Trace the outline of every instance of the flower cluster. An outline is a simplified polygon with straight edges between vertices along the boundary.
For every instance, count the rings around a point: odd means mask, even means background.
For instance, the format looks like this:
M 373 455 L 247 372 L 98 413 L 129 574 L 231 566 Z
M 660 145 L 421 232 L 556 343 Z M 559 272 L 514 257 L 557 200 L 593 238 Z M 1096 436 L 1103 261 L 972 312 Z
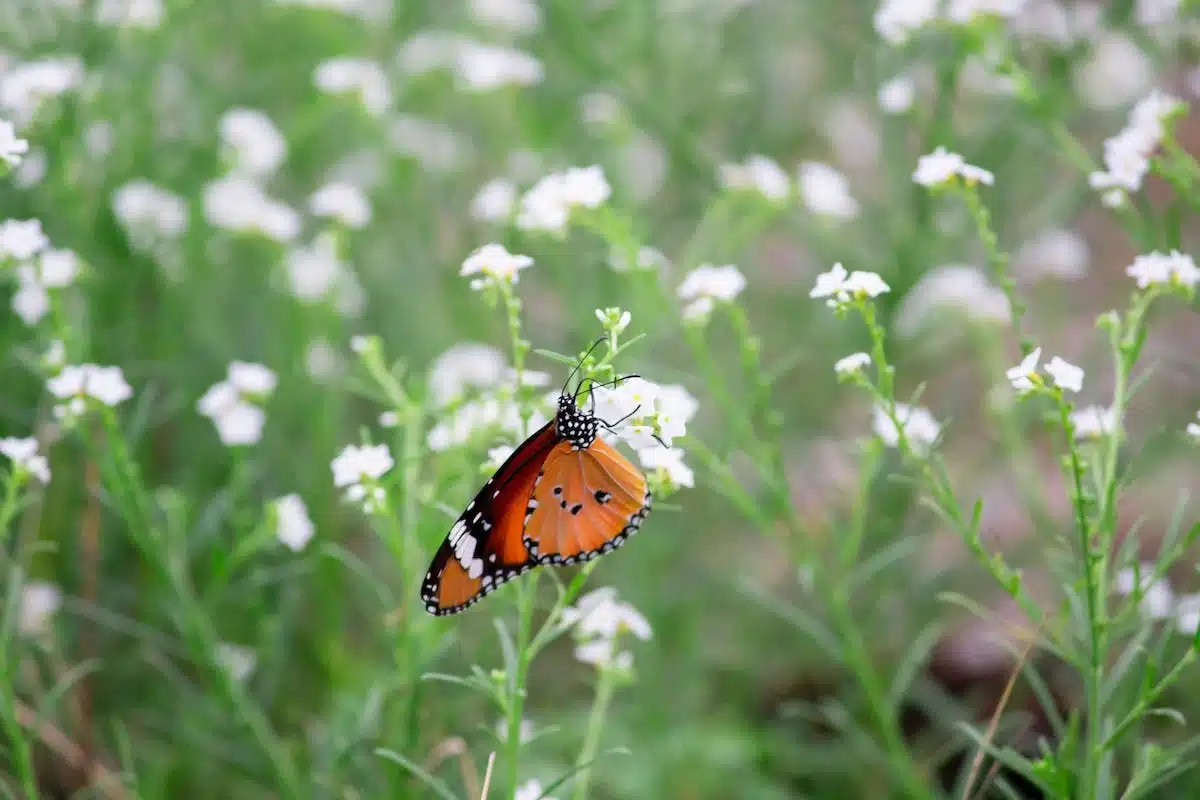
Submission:
M 309 515 L 307 507 L 300 495 L 292 493 L 279 498 L 272 503 L 274 515 L 276 538 L 293 552 L 298 552 L 304 549 L 315 533 L 315 527 Z
M 943 186 L 955 178 L 959 178 L 969 185 L 980 183 L 991 186 L 994 182 L 994 175 L 985 169 L 967 163 L 961 155 L 948 151 L 940 145 L 934 152 L 921 156 L 912 177 L 914 182 L 929 187 Z
M 463 277 L 477 275 L 483 276 L 471 280 L 470 288 L 476 291 L 499 285 L 511 285 L 519 282 L 519 271 L 533 265 L 533 259 L 528 256 L 510 253 L 503 245 L 492 243 L 475 250 L 463 263 L 459 274 Z
M 23 156 L 28 153 L 29 147 L 28 141 L 17 136 L 16 131 L 12 123 L 0 118 L 0 160 L 10 167 L 18 166 Z
M 653 636 L 649 623 L 636 608 L 618 600 L 616 590 L 606 587 L 594 590 L 581 597 L 577 605 L 563 610 L 561 620 L 564 625 L 571 626 L 576 640 L 575 656 L 581 662 L 594 665 L 601 670 L 612 669 L 628 672 L 633 666 L 632 652 L 618 648 L 625 633 L 647 642 Z
M 746 279 L 735 265 L 716 266 L 709 264 L 702 264 L 687 274 L 677 290 L 679 298 L 687 302 L 682 311 L 683 319 L 702 323 L 706 320 L 717 302 L 731 302 L 739 295 L 746 285 Z
M 120 368 L 116 366 L 100 366 L 92 364 L 66 365 L 47 382 L 47 390 L 59 401 L 53 409 L 54 417 L 68 423 L 82 416 L 95 404 L 113 407 L 132 397 L 132 389 L 126 381 Z
M 379 480 L 394 467 L 394 461 L 387 446 L 381 445 L 351 445 L 344 448 L 331 463 L 335 488 L 343 490 L 346 501 L 361 505 L 369 513 L 374 513 L 385 508 L 386 493 Z
M 825 299 L 827 307 L 840 309 L 859 301 L 874 298 L 891 290 L 877 273 L 862 271 L 848 272 L 842 264 L 837 263 L 828 272 L 820 274 L 817 278 L 816 284 L 809 294 L 810 298 Z
M 536 182 L 521 198 L 516 224 L 519 228 L 529 231 L 541 231 L 560 235 L 564 233 L 569 222 L 572 210 L 576 208 L 594 209 L 603 205 L 611 195 L 611 189 L 600 166 L 594 165 L 587 167 L 574 167 L 547 175 Z
M 1137 192 L 1150 168 L 1150 158 L 1158 148 L 1167 132 L 1166 121 L 1183 106 L 1182 101 L 1159 91 L 1155 91 L 1134 106 L 1130 114 L 1127 126 L 1104 143 L 1104 170 L 1092 173 L 1089 177 L 1091 186 L 1102 193 L 1103 202 L 1113 208 L 1125 204 L 1127 192 Z
M 1019 395 L 1024 395 L 1044 386 L 1044 381 L 1038 369 L 1042 351 L 1040 347 L 1032 351 L 1017 365 L 1007 370 L 1006 376 Z M 1081 390 L 1084 374 L 1084 370 L 1056 356 L 1042 367 L 1059 389 L 1076 393 Z
M 227 174 L 205 185 L 202 195 L 205 216 L 211 225 L 237 233 L 255 233 L 282 243 L 291 242 L 299 236 L 301 229 L 301 216 L 289 205 L 269 195 L 263 185 L 282 163 L 287 153 L 287 142 L 283 135 L 263 112 L 252 109 L 235 108 L 227 111 L 220 121 L 219 130 L 223 159 L 228 169 Z
M 33 438 L 17 438 L 9 437 L 0 440 L 0 453 L 9 458 L 17 475 L 22 476 L 32 476 L 42 484 L 46 484 L 50 482 L 51 475 L 48 461 L 45 456 L 38 452 L 38 441 Z
M 1126 274 L 1134 279 L 1139 289 L 1146 289 L 1153 286 L 1182 287 L 1190 291 L 1194 289 L 1200 281 L 1200 271 L 1191 256 L 1175 251 L 1166 254 L 1157 252 L 1139 255 L 1126 270 Z
M 682 450 L 671 447 L 673 440 L 686 435 L 686 426 L 698 409 L 698 402 L 684 387 L 677 385 L 658 385 L 637 376 L 620 382 L 616 386 L 594 390 L 597 417 L 613 424 L 613 432 L 603 431 L 602 435 L 620 437 L 635 451 L 643 468 L 654 471 L 661 480 L 674 487 L 694 487 L 694 472 L 684 463 Z
M 277 380 L 274 372 L 260 364 L 240 362 L 229 363 L 226 378 L 210 387 L 197 403 L 199 413 L 211 419 L 223 444 L 231 447 L 253 445 L 260 441 L 266 418 L 263 406 L 275 389 Z
M 736 191 L 751 191 L 759 193 L 770 202 L 785 202 L 790 195 L 791 187 L 789 176 L 778 163 L 763 155 L 755 154 L 747 157 L 742 163 L 727 163 L 720 165 L 718 173 L 719 182 L 724 189 Z

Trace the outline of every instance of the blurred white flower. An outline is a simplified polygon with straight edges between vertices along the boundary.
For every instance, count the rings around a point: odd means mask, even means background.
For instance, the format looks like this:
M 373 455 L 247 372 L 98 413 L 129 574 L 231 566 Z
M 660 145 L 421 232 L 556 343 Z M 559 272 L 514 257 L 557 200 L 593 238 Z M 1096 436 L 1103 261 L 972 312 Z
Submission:
M 376 117 L 383 115 L 392 105 L 392 93 L 388 76 L 378 63 L 370 60 L 350 57 L 339 57 L 322 61 L 314 70 L 314 84 L 320 90 L 329 94 L 355 94 L 366 110 Z
M 929 187 L 941 185 L 957 176 L 969 184 L 976 183 L 992 185 L 995 177 L 986 170 L 966 163 L 962 156 L 948 151 L 940 145 L 934 152 L 921 156 L 913 176 L 914 182 Z
M 38 441 L 33 438 L 17 438 L 10 437 L 0 439 L 0 453 L 8 457 L 12 462 L 14 469 L 31 475 L 43 484 L 49 484 L 51 476 L 48 462 L 45 456 L 38 453 Z
M 846 375 L 861 371 L 870 364 L 872 360 L 870 355 L 865 352 L 858 352 L 838 360 L 834 366 L 835 373 L 839 375 Z
M 506 445 L 500 445 L 488 449 L 488 456 L 483 468 L 487 471 L 494 472 L 500 468 L 515 451 L 514 447 Z
M 29 142 L 17 136 L 14 126 L 9 120 L 0 119 L 0 159 L 11 167 L 20 164 L 23 156 L 29 152 Z
M 1134 20 L 1140 25 L 1148 27 L 1163 26 L 1169 25 L 1177 22 L 1181 5 L 1181 0 L 1134 0 Z
M 628 651 L 617 651 L 617 645 L 626 633 L 647 642 L 652 636 L 651 628 L 645 617 L 632 606 L 618 600 L 614 589 L 605 587 L 588 593 L 580 598 L 577 605 L 563 610 L 561 620 L 564 625 L 571 626 L 577 642 L 575 654 L 580 662 L 592 664 L 601 669 L 629 669 L 632 665 L 632 656 Z
M 184 199 L 143 179 L 136 179 L 123 185 L 113 193 L 112 202 L 114 214 L 136 246 L 145 249 L 151 248 L 158 238 L 175 239 L 187 229 L 189 214 L 188 208 Z
M 537 230 L 560 234 L 567 226 L 571 210 L 576 207 L 597 208 L 609 199 L 611 189 L 600 166 L 593 165 L 585 168 L 574 167 L 544 176 L 522 195 L 516 225 L 523 230 Z
M 261 406 L 274 391 L 276 384 L 275 373 L 262 365 L 235 361 L 228 366 L 226 379 L 211 386 L 197 402 L 197 411 L 212 421 L 223 444 L 230 447 L 255 445 L 260 441 L 266 420 L 265 412 Z
M 217 645 L 215 656 L 219 665 L 226 670 L 234 681 L 241 682 L 247 679 L 257 665 L 257 656 L 252 648 L 220 641 Z
M 1177 629 L 1181 633 L 1190 637 L 1195 636 L 1197 629 L 1200 625 L 1200 594 L 1193 593 L 1179 596 L 1173 612 Z
M 386 429 L 392 429 L 398 427 L 400 423 L 400 419 L 398 413 L 392 409 L 381 413 L 378 418 L 378 422 L 380 426 Z
M 12 172 L 11 177 L 14 185 L 22 189 L 28 189 L 40 184 L 45 177 L 47 169 L 47 161 L 45 151 L 39 148 L 31 148 L 28 154 L 24 157 Z
M 791 183 L 788 175 L 777 162 L 761 154 L 749 155 L 742 163 L 728 163 L 720 165 L 718 178 L 721 184 L 725 189 L 743 191 L 755 191 L 771 202 L 784 202 L 791 192 Z
M 386 494 L 379 482 L 382 477 L 394 467 L 394 461 L 387 445 L 348 445 L 331 462 L 334 486 L 343 491 L 346 500 L 363 506 L 369 513 L 382 507 Z
M 1141 595 L 1139 608 L 1143 615 L 1150 619 L 1162 619 L 1170 616 L 1175 605 L 1175 593 L 1166 579 L 1155 580 L 1151 579 L 1155 571 L 1154 565 L 1142 563 L 1136 573 L 1133 567 L 1127 567 L 1120 570 L 1114 578 L 1114 590 L 1122 596 L 1128 596 L 1136 593 Z
M 893 45 L 902 45 L 915 31 L 932 22 L 938 17 L 939 0 L 883 0 L 874 17 L 874 28 L 881 38 Z
M 517 787 L 512 800 L 556 800 L 551 796 L 543 796 L 543 789 L 539 780 L 532 779 Z
M 841 172 L 826 164 L 818 162 L 806 162 L 800 165 L 798 173 L 798 183 L 801 199 L 808 211 L 816 215 L 839 219 L 852 219 L 859 214 L 859 205 L 850 192 L 848 180 Z
M 401 45 L 396 56 L 396 64 L 401 71 L 411 76 L 419 76 L 440 69 L 453 69 L 458 49 L 466 39 L 458 33 L 440 30 L 423 30 L 417 32 Z
M 0 259 L 9 258 L 19 261 L 27 260 L 49 246 L 49 241 L 43 232 L 40 220 L 36 219 L 23 220 L 9 219 L 0 223 Z
M 588 126 L 594 128 L 603 128 L 614 124 L 621 118 L 623 111 L 621 101 L 609 91 L 590 91 L 579 99 L 580 112 L 584 123 Z
M 933 312 L 942 311 L 961 314 L 974 321 L 1008 323 L 1011 319 L 1011 306 L 1003 290 L 992 284 L 980 269 L 969 265 L 945 265 L 926 272 L 909 290 L 896 313 L 895 326 L 897 331 L 906 337 L 916 335 Z
M 479 24 L 504 29 L 519 34 L 528 34 L 537 30 L 541 21 L 541 11 L 535 0 L 470 0 L 470 12 L 473 19 Z
M 662 252 L 652 247 L 639 247 L 635 263 L 630 264 L 624 253 L 615 248 L 609 253 L 608 264 L 614 271 L 625 272 L 633 269 L 666 271 L 670 266 L 670 262 Z
M 517 199 L 517 189 L 510 181 L 498 177 L 481 186 L 470 203 L 470 214 L 474 219 L 484 222 L 501 222 L 510 218 L 514 209 Z
M 1200 281 L 1200 271 L 1190 256 L 1176 251 L 1168 253 L 1156 252 L 1137 256 L 1132 264 L 1126 270 L 1126 274 L 1135 279 L 1138 288 L 1143 289 L 1157 285 L 1180 285 L 1194 289 Z
M 1114 408 L 1095 405 L 1091 405 L 1071 412 L 1069 417 L 1074 429 L 1075 438 L 1080 440 L 1101 438 L 1111 434 L 1118 428 L 1118 422 Z
M 1105 29 L 1089 44 L 1086 58 L 1076 63 L 1073 79 L 1077 95 L 1090 109 L 1111 110 L 1125 105 L 1147 91 L 1155 77 L 1155 65 L 1150 56 L 1131 39 L 1124 34 Z
M 715 301 L 731 302 L 739 295 L 746 285 L 745 277 L 735 265 L 716 266 L 709 264 L 702 264 L 687 274 L 677 290 L 678 297 L 682 300 L 691 302 L 683 310 L 684 319 L 701 317 L 707 314 Z
M 1033 280 L 1042 276 L 1048 276 L 1062 280 L 1076 280 L 1085 276 L 1088 271 L 1090 255 L 1087 243 L 1081 235 L 1069 229 L 1050 229 L 1026 242 L 1018 251 L 1014 258 L 1013 268 L 1015 273 L 1028 280 Z
M 1040 380 L 1037 370 L 1042 350 L 1039 346 L 1028 354 L 1018 365 L 1007 370 L 1006 377 L 1019 395 L 1032 391 Z
M 329 231 L 317 235 L 311 244 L 292 247 L 285 256 L 284 265 L 291 294 L 303 302 L 314 303 L 330 296 L 346 268 L 339 256 L 337 237 Z
M 465 389 L 492 388 L 500 383 L 507 367 L 504 356 L 496 349 L 487 345 L 472 343 L 461 343 L 453 346 L 440 355 L 430 367 L 428 381 L 429 392 L 435 406 L 443 406 L 463 397 Z
M 203 188 L 203 208 L 206 219 L 215 226 L 239 233 L 258 233 L 281 243 L 288 243 L 296 239 L 302 229 L 300 215 L 288 205 L 267 195 L 261 185 L 251 178 L 234 174 L 210 182 Z
M 947 12 L 947 17 L 951 22 L 959 24 L 968 24 L 978 17 L 987 16 L 1009 19 L 1017 16 L 1022 10 L 1026 4 L 1027 0 L 949 0 Z
M 234 171 L 244 176 L 256 178 L 264 178 L 274 173 L 286 156 L 287 144 L 283 135 L 265 113 L 257 109 L 233 108 L 224 113 L 219 123 L 219 134 Z
M 489 396 L 480 400 L 463 403 L 448 416 L 437 423 L 427 434 L 427 446 L 436 453 L 468 443 L 480 431 L 493 431 L 514 439 L 522 438 L 530 431 L 540 427 L 548 420 L 540 410 L 535 411 L 527 429 L 523 427 L 520 410 L 514 402 Z
M 904 436 L 910 446 L 918 453 L 926 451 L 936 440 L 942 428 L 928 409 L 920 406 L 912 406 L 901 403 L 896 403 L 895 415 L 903 430 Z M 876 406 L 874 410 L 873 428 L 876 434 L 888 447 L 899 447 L 900 432 L 884 407 Z
M 477 290 L 500 283 L 515 284 L 519 279 L 519 271 L 533 265 L 533 259 L 528 256 L 509 253 L 501 244 L 492 243 L 479 248 L 464 261 L 459 273 L 461 277 L 479 274 L 484 277 L 470 281 L 470 288 Z
M 456 75 L 461 85 L 466 89 L 478 91 L 490 91 L 509 86 L 527 87 L 541 83 L 544 76 L 543 67 L 539 59 L 525 52 L 512 48 L 469 41 L 464 41 L 459 45 L 456 60 Z
M 56 418 L 64 420 L 82 415 L 91 401 L 113 407 L 132 397 L 132 389 L 126 381 L 120 368 L 116 366 L 100 366 L 92 364 L 65 365 L 59 373 L 47 381 L 47 390 L 61 402 L 54 407 L 53 412 Z
M 1084 373 L 1082 369 L 1064 360 L 1060 357 L 1056 356 L 1043 367 L 1059 388 L 1076 393 L 1081 390 Z
M 1150 167 L 1150 158 L 1159 147 L 1165 133 L 1164 122 L 1166 117 L 1181 107 L 1182 101 L 1175 97 L 1156 90 L 1135 105 L 1131 111 L 1126 127 L 1104 142 L 1104 170 L 1092 173 L 1089 177 L 1090 186 L 1103 193 L 1105 205 L 1120 206 L 1125 202 L 1125 193 L 1139 190 Z
M 388 137 L 392 146 L 397 152 L 418 162 L 423 169 L 433 172 L 446 172 L 459 167 L 471 152 L 471 142 L 464 136 L 443 123 L 407 114 L 394 115 L 388 130 Z
M 277 499 L 274 503 L 276 519 L 276 536 L 280 542 L 294 552 L 299 552 L 304 549 L 315 533 L 315 528 L 303 500 L 298 494 L 292 493 Z
M 23 635 L 32 636 L 43 634 L 49 630 L 49 622 L 61 607 L 62 597 L 60 589 L 52 583 L 37 581 L 29 581 L 22 586 L 17 623 L 18 629 Z
M 887 114 L 900 114 L 909 110 L 914 102 L 916 88 L 915 83 L 911 76 L 903 74 L 891 79 L 880 86 L 877 93 L 877 101 L 881 109 Z
M 644 447 L 637 453 L 639 461 L 643 469 L 650 471 L 659 471 L 671 486 L 678 487 L 694 488 L 694 472 L 683 460 L 683 451 L 678 448 L 667 448 L 659 446 Z
M 361 188 L 351 183 L 343 181 L 333 181 L 321 187 L 309 197 L 308 209 L 314 216 L 334 219 L 349 228 L 360 229 L 369 224 L 372 218 L 372 208 L 369 200 Z
M 101 0 L 96 7 L 96 21 L 100 24 L 142 29 L 155 29 L 161 25 L 164 15 L 162 0 Z
M 0 109 L 19 127 L 23 127 L 31 121 L 44 101 L 55 98 L 80 85 L 83 81 L 84 73 L 82 62 L 75 55 L 29 62 L 11 64 L 5 69 L 0 71 Z
M 328 381 L 338 378 L 344 373 L 345 367 L 344 361 L 336 349 L 327 339 L 317 338 L 310 342 L 306 351 L 305 360 L 306 374 L 315 381 Z

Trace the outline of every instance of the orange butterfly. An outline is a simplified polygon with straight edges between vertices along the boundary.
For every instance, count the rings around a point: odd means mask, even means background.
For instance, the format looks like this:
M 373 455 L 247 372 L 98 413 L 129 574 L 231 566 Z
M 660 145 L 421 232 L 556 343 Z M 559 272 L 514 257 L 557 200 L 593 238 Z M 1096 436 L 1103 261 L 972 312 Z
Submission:
M 652 496 L 643 473 L 612 446 L 597 437 L 601 426 L 612 430 L 619 422 L 608 424 L 576 403 L 584 380 L 573 394 L 567 394 L 570 376 L 559 398 L 555 418 L 524 441 L 483 486 L 452 527 L 432 561 L 421 585 L 421 599 L 429 613 L 440 616 L 461 612 L 509 580 L 540 565 L 567 565 L 586 561 L 616 549 L 639 528 L 650 509 Z

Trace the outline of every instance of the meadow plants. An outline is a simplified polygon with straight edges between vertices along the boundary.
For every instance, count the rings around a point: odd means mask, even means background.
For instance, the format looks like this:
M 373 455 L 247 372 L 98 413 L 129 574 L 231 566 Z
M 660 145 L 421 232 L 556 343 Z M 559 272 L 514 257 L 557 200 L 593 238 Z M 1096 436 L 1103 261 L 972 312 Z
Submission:
M 1192 213 L 1200 206 L 1195 120 L 1197 22 L 1188 3 L 935 2 L 482 0 L 397 7 L 379 0 L 107 0 L 13 5 L 0 32 L 0 270 L 7 312 L 0 327 L 0 787 L 7 796 L 181 797 L 975 797 L 1138 798 L 1195 794 L 1200 633 L 1195 514 L 1189 501 L 1199 434 Z M 458 616 L 431 616 L 418 592 L 428 560 L 477 488 L 553 411 L 572 370 L 613 443 L 645 472 L 656 503 L 641 532 L 616 554 L 577 567 L 533 569 Z

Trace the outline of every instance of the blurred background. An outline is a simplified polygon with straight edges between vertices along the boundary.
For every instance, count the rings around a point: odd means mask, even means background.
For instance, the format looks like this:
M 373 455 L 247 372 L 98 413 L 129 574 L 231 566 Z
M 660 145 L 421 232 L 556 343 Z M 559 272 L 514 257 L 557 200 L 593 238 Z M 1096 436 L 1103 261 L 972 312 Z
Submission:
M 617 367 L 687 388 L 700 403 L 689 430 L 708 458 L 685 446 L 696 480 L 652 513 L 641 535 L 597 565 L 589 586 L 612 585 L 651 622 L 653 639 L 634 644 L 635 681 L 617 691 L 601 741 L 631 754 L 601 759 L 590 777 L 595 798 L 894 797 L 881 762 L 865 755 L 863 689 L 817 635 L 829 613 L 804 580 L 852 517 L 863 519 L 870 579 L 854 590 L 854 625 L 881 675 L 912 674 L 898 717 L 906 744 L 934 791 L 954 794 L 974 754 L 959 722 L 985 727 L 1007 685 L 1026 621 L 920 499 L 894 458 L 863 494 L 857 456 L 870 430 L 871 402 L 835 380 L 833 362 L 869 345 L 861 326 L 837 319 L 807 293 L 833 262 L 881 274 L 893 290 L 879 300 L 901 397 L 915 393 L 945 426 L 942 450 L 965 508 L 982 498 L 984 540 L 1044 584 L 1044 543 L 1068 528 L 1071 511 L 1054 447 L 1035 415 L 1015 412 L 1001 372 L 1019 359 L 1010 310 L 964 206 L 912 184 L 916 158 L 942 143 L 997 176 L 984 198 L 1027 313 L 1023 333 L 1088 372 L 1080 404 L 1107 403 L 1113 367 L 1096 315 L 1128 304 L 1127 266 L 1140 249 L 1087 182 L 1132 105 L 1156 88 L 1191 102 L 1200 90 L 1200 28 L 1180 2 L 1025 2 L 999 29 L 1033 83 L 1035 103 L 987 57 L 939 36 L 892 41 L 870 0 L 304 0 L 5 0 L 0 3 L 0 111 L 31 147 L 0 186 L 0 219 L 38 219 L 50 244 L 78 255 L 79 276 L 63 285 L 6 268 L 0 331 L 0 436 L 37 436 L 49 453 L 54 480 L 28 498 L 7 536 L 29 576 L 20 597 L 12 683 L 45 795 L 71 797 L 105 769 L 128 779 L 77 796 L 280 797 L 268 752 L 231 697 L 255 705 L 312 797 L 426 797 L 431 791 L 373 749 L 394 748 L 465 796 L 478 787 L 499 713 L 482 697 L 452 685 L 405 683 L 415 674 L 501 666 L 492 617 L 512 615 L 505 591 L 465 615 L 439 620 L 436 652 L 397 653 L 426 561 L 479 483 L 497 431 L 482 429 L 448 445 L 379 424 L 387 402 L 365 382 L 350 337 L 376 334 L 428 431 L 450 414 L 440 402 L 511 361 L 506 320 L 458 275 L 463 259 L 489 241 L 535 258 L 516 288 L 531 345 L 573 355 L 600 333 L 593 309 L 620 305 L 645 337 Z M 1119 511 L 1150 559 L 1196 477 L 1195 456 L 1176 436 L 1198 408 L 1200 327 L 1178 304 L 1157 312 L 1142 384 L 1127 415 L 1132 484 Z M 116 415 L 171 561 L 198 601 L 185 607 L 152 565 L 122 499 L 93 472 L 112 442 L 61 434 L 50 411 L 42 362 L 58 339 L 72 360 L 120 366 L 135 394 Z M 765 484 L 712 392 L 749 404 L 757 391 L 739 377 L 747 337 L 718 314 L 697 335 L 710 362 L 697 363 L 674 292 L 700 262 L 737 265 L 748 281 L 741 295 L 781 423 L 771 430 L 787 495 Z M 554 169 L 600 164 L 650 266 L 639 270 L 594 231 L 545 236 L 516 225 L 520 194 Z M 526 746 L 521 773 L 548 782 L 573 764 L 586 726 L 595 674 L 562 641 L 534 662 L 525 716 L 545 735 Z M 392 473 L 420 550 L 398 565 L 364 514 L 340 501 L 329 462 L 364 430 L 413 456 L 414 472 Z M 234 361 L 263 363 L 277 376 L 258 442 L 234 445 L 196 405 Z M 997 739 L 1030 754 L 1051 732 L 1046 697 L 1064 714 L 1077 700 L 1069 671 L 1044 663 L 1045 695 L 1015 689 Z M 316 533 L 302 548 L 261 545 L 270 502 L 297 493 Z M 196 666 L 188 613 L 234 652 L 234 690 Z M 1193 231 L 1163 185 L 1150 180 L 1137 206 L 1175 215 L 1185 240 Z M 714 464 L 761 510 L 748 517 L 720 489 Z M 1169 704 L 1196 713 L 1195 677 L 1173 689 Z M 988 623 L 943 597 L 954 590 L 995 615 Z M 526 364 L 561 382 L 565 369 L 535 352 Z M 1141 734 L 1174 742 L 1189 732 L 1166 722 Z M 1183 776 L 1162 797 L 1194 796 L 1200 778 Z M 1185 118 L 1178 139 L 1194 153 L 1200 127 Z M 794 509 L 803 534 L 777 523 L 781 503 Z M 1187 568 L 1172 577 L 1180 593 L 1200 588 Z M 918 4 L 890 3 L 894 13 L 923 16 Z M 422 667 L 397 679 L 399 659 Z

